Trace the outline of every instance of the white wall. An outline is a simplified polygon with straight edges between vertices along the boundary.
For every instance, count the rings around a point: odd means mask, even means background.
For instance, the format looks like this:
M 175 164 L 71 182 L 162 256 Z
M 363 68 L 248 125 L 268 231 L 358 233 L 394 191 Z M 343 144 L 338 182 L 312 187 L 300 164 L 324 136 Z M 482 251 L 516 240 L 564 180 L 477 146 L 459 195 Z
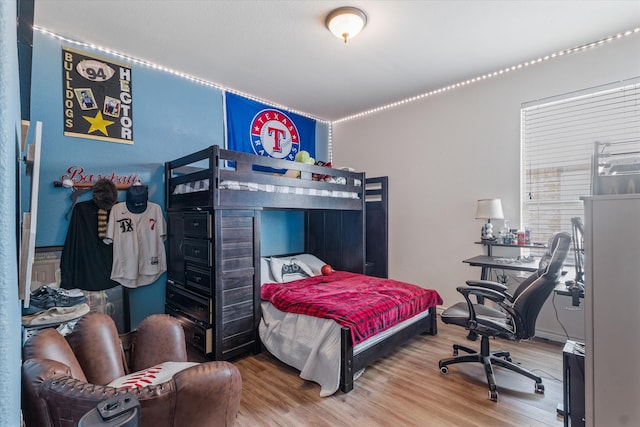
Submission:
M 626 79 L 640 75 L 640 35 L 637 34 L 596 48 L 548 61 L 362 118 L 333 125 L 333 165 L 349 166 L 366 171 L 368 176 L 389 175 L 390 194 L 389 265 L 390 277 L 435 289 L 440 293 L 446 307 L 463 299 L 455 290 L 467 279 L 479 277 L 480 269 L 461 263 L 463 259 L 479 254 L 481 247 L 472 243 L 479 238 L 481 221 L 474 219 L 477 198 L 498 197 L 502 199 L 505 216 L 516 227 L 520 218 L 520 109 L 521 103 Z M 584 337 L 584 312 L 565 310 L 571 301 L 557 296 L 555 300 L 561 320 L 572 338 Z M 538 320 L 538 335 L 564 340 L 564 332 L 555 317 L 550 299 Z

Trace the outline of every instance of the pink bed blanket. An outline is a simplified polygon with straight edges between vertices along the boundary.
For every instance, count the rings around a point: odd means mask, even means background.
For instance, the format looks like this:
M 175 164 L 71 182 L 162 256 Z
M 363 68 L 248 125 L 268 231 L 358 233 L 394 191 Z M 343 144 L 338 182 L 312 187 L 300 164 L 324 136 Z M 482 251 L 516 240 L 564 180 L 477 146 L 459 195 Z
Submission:
M 285 283 L 267 283 L 261 287 L 261 298 L 281 311 L 335 320 L 339 325 L 350 328 L 354 346 L 366 339 L 443 302 L 440 296 L 436 291 L 393 280 L 340 271 L 327 276 L 317 276 Z

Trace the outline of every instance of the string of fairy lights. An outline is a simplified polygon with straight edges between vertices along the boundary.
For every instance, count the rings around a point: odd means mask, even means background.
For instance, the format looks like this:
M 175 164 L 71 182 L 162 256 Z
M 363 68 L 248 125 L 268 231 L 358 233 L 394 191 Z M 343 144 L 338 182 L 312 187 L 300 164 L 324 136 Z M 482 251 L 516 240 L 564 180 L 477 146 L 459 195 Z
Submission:
M 459 88 L 491 78 L 532 66 L 547 61 L 575 53 L 601 46 L 604 44 L 630 36 L 634 34 L 640 33 L 640 27 L 596 41 L 571 48 L 552 53 L 551 54 L 485 74 L 459 82 L 418 95 L 399 101 L 388 104 L 333 121 L 332 124 L 339 123 L 359 118 L 423 99 L 428 97 Z
M 133 57 L 111 49 L 91 43 L 78 41 L 58 34 L 44 28 L 38 26 L 34 26 L 34 30 L 64 43 L 82 47 L 110 55 L 120 60 L 123 60 L 131 63 L 167 73 L 207 87 L 218 89 L 224 92 L 233 93 L 258 102 L 277 108 L 289 111 L 314 120 L 325 123 L 330 124 L 329 121 L 317 118 L 308 114 L 288 107 L 264 100 L 248 94 L 217 84 L 165 66 L 148 61 Z
M 551 60 L 590 49 L 633 35 L 640 33 L 640 27 L 610 36 L 593 42 L 562 50 L 524 62 L 455 83 L 414 96 L 332 121 L 317 118 L 306 113 L 267 101 L 236 90 L 224 87 L 220 85 L 158 64 L 133 57 L 102 46 L 75 40 L 60 35 L 41 27 L 34 26 L 34 30 L 63 42 L 102 52 L 132 63 L 148 67 L 209 87 L 236 94 L 276 108 L 280 108 L 329 125 L 328 129 L 329 147 L 331 147 L 331 125 L 356 119 L 427 98 L 436 95 L 476 83 L 508 73 L 532 66 Z

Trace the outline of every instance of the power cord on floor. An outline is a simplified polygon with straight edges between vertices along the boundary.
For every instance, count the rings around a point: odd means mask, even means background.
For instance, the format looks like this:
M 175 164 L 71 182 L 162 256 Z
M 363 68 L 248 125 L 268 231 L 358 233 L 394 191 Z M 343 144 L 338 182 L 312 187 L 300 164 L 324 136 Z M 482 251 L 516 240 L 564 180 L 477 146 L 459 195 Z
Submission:
M 540 375 L 541 377 L 545 377 L 552 380 L 559 382 L 563 382 L 564 381 L 560 378 L 558 378 L 545 371 L 541 369 L 532 369 L 531 372 L 536 373 L 540 373 L 545 375 Z
M 569 340 L 570 338 L 568 332 L 561 321 L 560 322 L 558 310 L 555 303 L 555 298 L 556 294 L 557 293 L 553 292 L 552 299 L 552 305 L 554 309 L 556 319 L 558 323 L 561 327 L 564 332 L 566 339 Z

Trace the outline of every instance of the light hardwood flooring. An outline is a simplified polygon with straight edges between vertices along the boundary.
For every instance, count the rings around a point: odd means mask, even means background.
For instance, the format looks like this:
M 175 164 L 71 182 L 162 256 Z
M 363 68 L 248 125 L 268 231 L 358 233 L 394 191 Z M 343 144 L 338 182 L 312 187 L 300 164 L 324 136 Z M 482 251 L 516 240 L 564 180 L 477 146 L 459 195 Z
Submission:
M 438 368 L 438 360 L 452 355 L 452 343 L 457 342 L 475 348 L 479 346 L 479 340 L 474 342 L 465 339 L 466 332 L 463 328 L 443 324 L 438 318 L 438 336 L 417 336 L 386 357 L 369 366 L 355 384 L 354 390 L 346 394 L 339 391 L 331 397 L 319 397 L 319 385 L 299 379 L 298 371 L 285 365 L 266 352 L 232 361 L 241 371 L 243 382 L 242 400 L 237 418 L 237 426 L 457 426 L 563 426 L 563 419 L 556 414 L 557 404 L 562 400 L 562 344 L 538 339 L 518 343 L 514 343 L 499 339 L 491 340 L 491 350 L 508 349 L 513 359 L 542 377 L 546 394 L 535 394 L 532 380 L 499 367 L 494 368 L 499 394 L 499 402 L 490 401 L 483 366 L 476 363 L 451 365 L 448 375 L 441 374 Z

